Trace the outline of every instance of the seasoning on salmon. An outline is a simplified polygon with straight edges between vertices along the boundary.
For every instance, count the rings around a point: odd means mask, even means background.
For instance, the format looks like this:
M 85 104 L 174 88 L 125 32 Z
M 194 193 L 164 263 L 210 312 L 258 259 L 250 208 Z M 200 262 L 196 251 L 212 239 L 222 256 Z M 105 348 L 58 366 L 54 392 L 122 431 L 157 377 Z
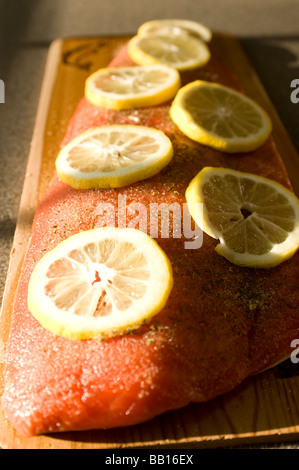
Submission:
M 290 188 L 284 166 L 271 138 L 257 150 L 239 155 L 228 155 L 191 141 L 179 131 L 169 117 L 169 103 L 147 108 L 119 111 L 97 108 L 83 98 L 69 124 L 63 144 L 90 127 L 118 123 L 146 125 L 160 129 L 171 138 L 174 148 L 174 157 L 167 167 L 153 177 L 118 190 L 112 189 L 76 190 L 54 177 L 40 204 L 33 223 L 30 246 L 25 259 L 16 295 L 7 355 L 5 386 L 2 403 L 5 414 L 18 433 L 27 436 L 58 431 L 121 427 L 143 422 L 167 411 L 183 407 L 189 403 L 207 401 L 234 388 L 250 375 L 257 373 L 289 356 L 291 341 L 296 337 L 299 327 L 298 304 L 299 254 L 271 270 L 257 270 L 233 265 L 215 252 L 216 240 L 204 234 L 202 246 L 196 249 L 185 249 L 185 237 L 175 237 L 171 222 L 169 238 L 158 237 L 157 241 L 168 257 L 173 267 L 174 284 L 166 306 L 149 323 L 128 334 L 104 340 L 71 340 L 55 335 L 42 327 L 27 309 L 27 287 L 33 269 L 39 259 L 62 240 L 78 232 L 101 225 L 100 202 L 111 203 L 115 210 L 115 221 L 120 214 L 128 221 L 133 218 L 132 213 L 118 214 L 119 195 L 125 196 L 127 205 L 137 201 L 149 207 L 151 202 L 171 204 L 176 203 L 182 208 L 185 202 L 185 190 L 192 179 L 204 166 L 217 166 L 255 173 L 275 180 Z M 205 67 L 182 75 L 183 82 L 199 79 L 211 80 L 240 89 L 235 78 L 214 55 Z M 112 65 L 126 65 L 132 63 L 124 50 Z

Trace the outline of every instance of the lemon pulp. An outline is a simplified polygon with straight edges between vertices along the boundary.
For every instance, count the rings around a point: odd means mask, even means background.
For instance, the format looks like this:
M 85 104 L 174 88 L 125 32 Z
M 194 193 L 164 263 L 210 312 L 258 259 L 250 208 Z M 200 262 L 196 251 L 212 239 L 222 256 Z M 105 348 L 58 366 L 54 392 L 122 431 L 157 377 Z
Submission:
M 180 86 L 180 77 L 178 72 L 173 68 L 157 64 L 159 65 L 145 66 L 117 67 L 115 68 L 111 67 L 98 70 L 88 77 L 85 83 L 85 96 L 88 101 L 97 106 L 116 110 L 129 109 L 135 107 L 151 106 L 159 104 L 169 100 L 173 98 Z
M 223 168 L 206 167 L 192 180 L 187 189 L 186 194 L 187 201 L 190 212 L 195 221 L 207 234 L 220 241 L 216 248 L 217 252 L 235 264 L 252 267 L 272 267 L 291 257 L 299 247 L 299 200 L 292 192 L 275 181 L 256 175 Z M 204 211 L 199 210 L 201 204 Z
M 35 318 L 47 329 L 55 334 L 74 339 L 84 339 L 117 335 L 140 326 L 142 322 L 147 321 L 164 307 L 172 287 L 172 268 L 169 260 L 157 243 L 142 231 L 128 228 L 122 229 L 110 227 L 104 227 L 81 232 L 66 239 L 45 255 L 37 264 L 30 278 L 28 294 L 28 307 Z
M 174 99 L 170 109 L 170 117 L 183 133 L 193 140 L 221 151 L 231 153 L 253 151 L 264 143 L 272 131 L 272 123 L 267 113 L 252 99 L 239 92 L 220 84 L 197 80 L 181 88 Z
M 62 181 L 77 189 L 84 189 L 113 187 L 122 187 L 155 175 L 171 161 L 173 154 L 173 148 L 170 139 L 160 130 L 148 127 L 136 125 L 110 125 L 89 129 L 70 141 L 60 152 L 56 160 L 56 167 L 58 175 Z

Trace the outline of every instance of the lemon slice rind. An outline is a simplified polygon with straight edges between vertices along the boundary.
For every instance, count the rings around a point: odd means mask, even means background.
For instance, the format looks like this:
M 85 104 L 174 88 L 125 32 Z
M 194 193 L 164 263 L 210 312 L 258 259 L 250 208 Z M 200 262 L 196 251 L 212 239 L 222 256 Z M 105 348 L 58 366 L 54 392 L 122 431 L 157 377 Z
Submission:
M 173 101 L 170 110 L 170 116 L 173 121 L 183 133 L 191 139 L 202 144 L 227 153 L 247 152 L 255 150 L 263 144 L 269 136 L 272 130 L 272 123 L 270 118 L 264 109 L 257 103 L 249 97 L 229 87 L 216 83 L 197 80 L 180 88 Z M 199 99 L 194 107 L 194 95 L 198 93 L 203 94 L 207 93 L 208 95 L 203 104 Z M 234 115 L 234 110 L 231 109 L 230 100 L 234 102 L 234 108 L 244 114 Z M 229 135 L 224 135 L 217 131 L 217 122 L 220 129 L 225 127 L 225 132 Z M 242 111 L 245 107 L 246 111 Z
M 129 228 L 121 229 L 109 227 L 102 227 L 73 235 L 60 243 L 37 263 L 30 278 L 28 293 L 28 307 L 33 316 L 39 321 L 42 326 L 56 335 L 78 340 L 109 337 L 122 334 L 137 328 L 143 323 L 148 321 L 164 307 L 171 291 L 173 282 L 171 263 L 156 241 L 143 232 L 138 230 Z M 85 264 L 69 257 L 77 251 L 81 252 L 81 257 L 92 250 L 92 246 L 104 247 L 113 242 L 116 248 L 123 256 L 106 263 L 91 262 L 88 256 Z M 128 256 L 128 267 L 130 260 L 140 264 L 141 257 L 145 264 L 141 281 L 137 279 L 138 268 L 135 272 L 135 282 L 138 288 L 143 281 L 144 287 L 144 295 L 137 295 L 134 291 L 134 278 L 130 279 L 130 269 L 128 268 L 125 274 L 120 274 Z M 97 316 L 93 315 L 93 310 L 101 294 L 101 289 L 106 291 L 108 300 L 112 306 L 111 312 L 102 316 L 100 312 Z M 54 278 L 51 274 L 56 265 L 71 258 L 72 268 L 68 275 Z M 129 295 L 126 289 L 122 291 L 118 304 L 115 299 L 122 285 L 119 280 L 122 276 L 125 284 L 131 289 L 130 296 L 131 303 L 127 309 L 122 307 Z M 81 288 L 86 287 L 86 292 L 72 302 L 72 294 L 74 297 L 74 285 L 78 287 L 79 283 Z M 74 307 L 80 300 L 84 307 L 79 315 L 74 312 Z M 98 277 L 103 283 L 96 282 L 95 270 L 99 270 Z M 65 299 L 66 308 L 58 303 Z M 126 251 L 126 246 L 132 250 L 128 255 Z M 109 277 L 110 271 L 114 273 Z
M 260 268 L 272 268 L 292 257 L 299 247 L 299 201 L 295 194 L 284 186 L 270 179 L 249 173 L 224 168 L 212 167 L 206 167 L 198 173 L 190 183 L 186 191 L 186 197 L 189 210 L 192 217 L 200 228 L 211 237 L 219 240 L 219 244 L 215 248 L 218 253 L 234 264 L 245 267 Z M 248 179 L 255 183 L 266 186 L 285 199 L 285 209 L 289 203 L 290 212 L 293 212 L 291 223 L 293 223 L 293 228 L 286 235 L 285 240 L 280 243 L 272 243 L 271 249 L 261 254 L 256 254 L 245 250 L 243 253 L 237 252 L 229 247 L 224 236 L 225 227 L 220 231 L 211 221 L 211 213 L 207 208 L 207 196 L 203 194 L 203 188 L 205 183 L 209 181 L 211 177 L 218 176 L 223 179 L 227 175 L 242 179 Z M 243 202 L 229 201 L 230 195 L 227 195 L 222 192 L 222 200 L 219 204 L 219 217 L 224 217 L 221 213 L 224 207 L 231 207 L 227 213 L 235 223 L 243 223 L 241 212 Z M 280 207 L 274 205 L 271 209 L 269 220 L 279 216 Z M 261 220 L 264 218 L 257 213 L 253 215 Z M 203 205 L 203 210 L 198 209 Z M 277 230 L 281 229 L 277 226 Z
M 146 126 L 121 124 L 103 126 L 96 128 L 90 128 L 71 140 L 66 146 L 62 148 L 56 160 L 56 168 L 58 176 L 62 181 L 76 189 L 109 188 L 116 188 L 126 186 L 151 177 L 160 172 L 171 160 L 173 156 L 173 147 L 170 139 L 160 130 Z M 91 168 L 87 171 L 89 164 Z
M 180 86 L 180 74 L 174 69 L 161 64 L 154 65 L 145 67 L 141 66 L 119 67 L 111 67 L 100 69 L 95 72 L 88 77 L 85 83 L 85 96 L 88 101 L 96 106 L 115 110 L 119 110 L 157 105 L 169 101 L 174 97 Z

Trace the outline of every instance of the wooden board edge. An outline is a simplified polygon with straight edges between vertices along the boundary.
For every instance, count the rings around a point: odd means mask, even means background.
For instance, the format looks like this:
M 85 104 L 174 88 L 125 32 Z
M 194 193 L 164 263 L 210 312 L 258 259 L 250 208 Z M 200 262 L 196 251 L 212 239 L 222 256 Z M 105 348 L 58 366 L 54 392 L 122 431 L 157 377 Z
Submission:
M 19 270 L 29 242 L 33 218 L 37 207 L 37 187 L 38 189 L 43 143 L 43 133 L 45 129 L 50 101 L 51 91 L 55 81 L 58 62 L 60 56 L 61 40 L 56 40 L 50 45 L 40 96 L 33 134 L 26 169 L 23 188 L 21 196 L 16 227 L 11 250 L 8 271 L 8 275 L 6 280 L 0 318 L 0 334 L 2 331 L 3 323 L 3 312 L 7 306 L 7 298 L 10 294 Z M 15 265 L 16 259 L 21 260 Z
M 40 174 L 41 161 L 42 157 L 43 137 L 46 125 L 52 90 L 56 79 L 62 41 L 63 40 L 57 39 L 51 43 L 48 53 L 35 122 L 26 168 L 24 182 L 19 207 L 18 217 L 10 254 L 8 267 L 0 314 L 0 396 L 2 396 L 5 364 L 5 348 L 9 337 L 10 323 L 13 307 L 15 292 L 16 291 L 24 257 L 28 247 L 30 239 L 32 223 L 37 207 L 37 197 Z M 0 422 L 0 444 L 3 448 L 7 447 L 7 443 L 2 435 Z M 3 416 L 3 414 L 0 403 L 0 411 Z

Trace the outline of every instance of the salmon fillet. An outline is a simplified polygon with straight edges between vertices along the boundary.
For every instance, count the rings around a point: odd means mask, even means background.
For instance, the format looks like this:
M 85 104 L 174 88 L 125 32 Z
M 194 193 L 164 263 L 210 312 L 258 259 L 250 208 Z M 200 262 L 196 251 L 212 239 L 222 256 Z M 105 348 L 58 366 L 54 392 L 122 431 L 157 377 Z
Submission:
M 181 133 L 169 118 L 169 102 L 159 106 L 123 111 L 114 111 L 97 108 L 82 98 L 68 126 L 63 145 L 87 128 L 112 123 L 132 123 L 151 126 L 162 130 L 171 138 L 174 148 L 174 157 L 171 163 L 156 176 L 121 189 L 87 190 L 76 190 L 61 182 L 56 174 L 42 199 L 34 219 L 29 249 L 25 258 L 16 294 L 7 354 L 5 385 L 2 402 L 4 412 L 13 427 L 20 435 L 29 436 L 45 433 L 70 430 L 105 429 L 132 425 L 146 421 L 169 410 L 177 409 L 193 402 L 204 402 L 233 389 L 247 377 L 275 364 L 290 356 L 290 342 L 298 336 L 299 321 L 298 304 L 299 253 L 271 270 L 244 268 L 233 265 L 214 251 L 217 241 L 204 234 L 202 246 L 197 249 L 184 249 L 185 238 L 175 238 L 171 226 L 169 238 L 158 237 L 157 241 L 173 265 L 174 285 L 166 306 L 147 324 L 128 334 L 101 341 L 95 339 L 78 341 L 56 336 L 41 326 L 27 309 L 27 289 L 30 276 L 38 260 L 62 240 L 78 232 L 96 227 L 100 224 L 98 205 L 102 202 L 112 203 L 117 211 L 118 194 L 126 196 L 127 205 L 137 201 L 147 205 L 151 202 L 183 205 L 185 201 L 185 190 L 192 178 L 205 166 L 220 166 L 255 173 L 275 180 L 290 188 L 288 176 L 271 136 L 257 151 L 230 156 L 191 141 Z M 240 89 L 237 80 L 213 52 L 211 61 L 203 68 L 182 74 L 183 83 L 199 78 L 218 82 Z M 132 63 L 124 49 L 111 65 L 127 65 Z

